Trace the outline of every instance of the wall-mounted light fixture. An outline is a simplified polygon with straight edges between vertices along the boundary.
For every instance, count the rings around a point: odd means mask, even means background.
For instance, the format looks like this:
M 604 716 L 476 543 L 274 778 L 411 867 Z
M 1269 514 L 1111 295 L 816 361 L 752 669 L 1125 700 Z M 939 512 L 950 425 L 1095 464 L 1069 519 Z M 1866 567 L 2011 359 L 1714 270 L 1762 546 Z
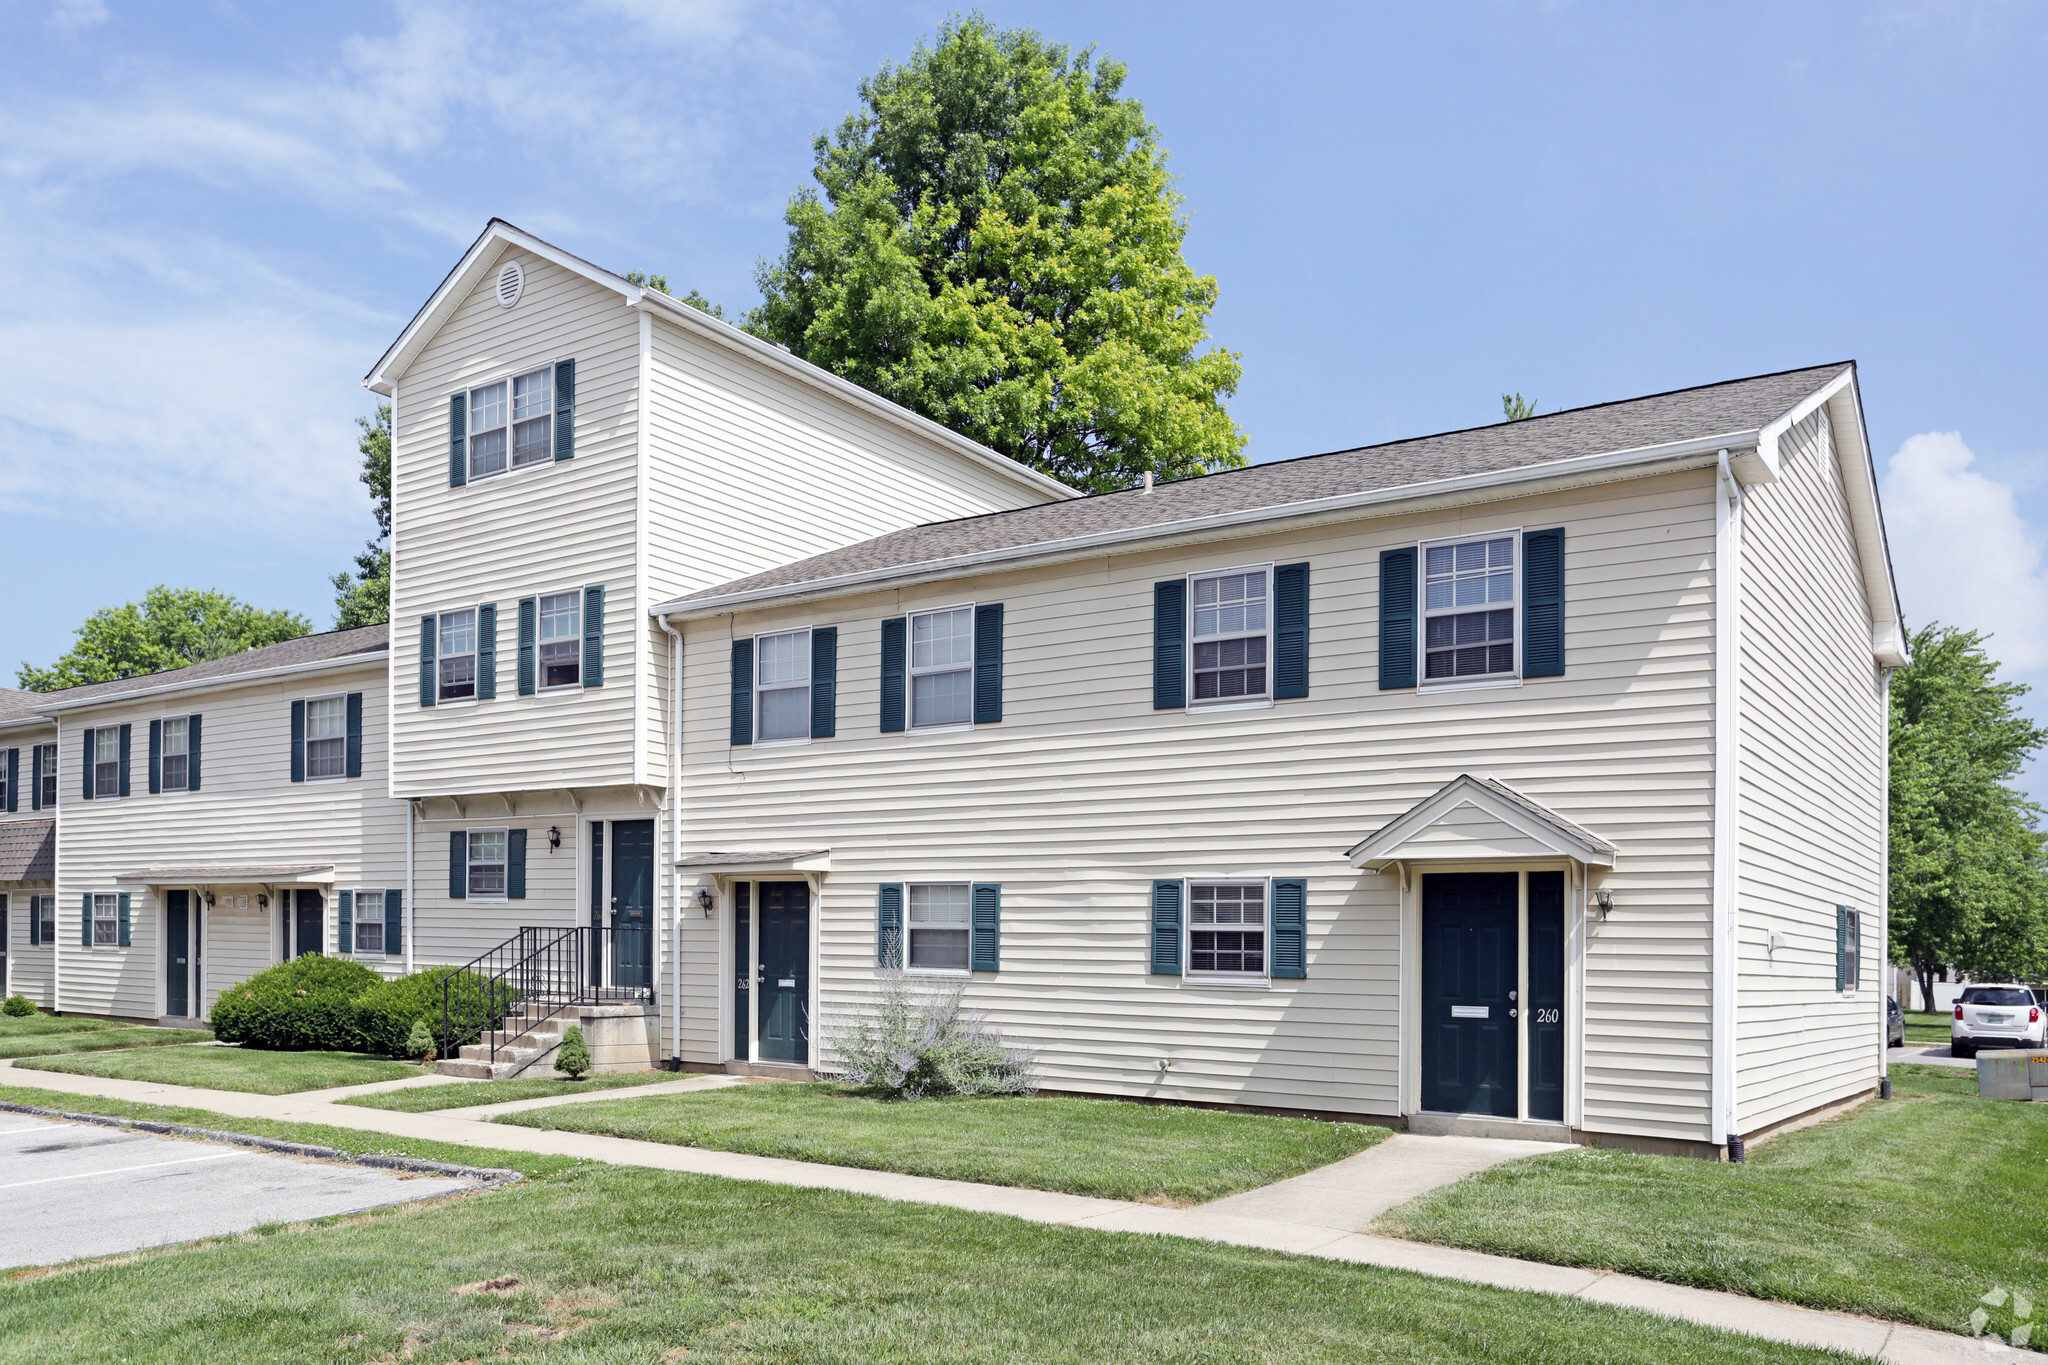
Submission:
M 1600 918 L 1604 921 L 1611 911 L 1613 903 L 1612 890 L 1603 887 L 1596 890 L 1595 895 L 1595 900 L 1599 910 Z
M 266 894 L 259 893 L 256 899 L 258 908 L 266 910 L 269 902 Z
M 716 905 L 716 900 L 709 888 L 701 886 L 696 891 L 696 899 L 702 911 L 704 917 L 708 919 L 712 916 Z
M 204 892 L 204 898 L 205 904 L 208 908 L 212 908 L 215 904 L 215 897 L 213 892 Z
M 550 849 L 555 850 L 561 846 L 561 832 L 558 826 L 550 826 L 548 830 L 548 838 Z

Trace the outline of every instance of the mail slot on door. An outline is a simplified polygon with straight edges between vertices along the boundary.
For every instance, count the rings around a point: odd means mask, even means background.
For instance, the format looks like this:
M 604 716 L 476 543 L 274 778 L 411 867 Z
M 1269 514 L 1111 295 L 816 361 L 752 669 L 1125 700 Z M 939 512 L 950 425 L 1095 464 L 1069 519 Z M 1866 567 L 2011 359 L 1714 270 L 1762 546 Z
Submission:
M 797 982 L 792 978 L 782 978 L 777 981 L 778 988 L 791 989 L 795 988 Z
M 1451 1016 L 1455 1019 L 1460 1018 L 1481 1019 L 1490 1018 L 1490 1006 L 1452 1005 L 1451 1010 Z

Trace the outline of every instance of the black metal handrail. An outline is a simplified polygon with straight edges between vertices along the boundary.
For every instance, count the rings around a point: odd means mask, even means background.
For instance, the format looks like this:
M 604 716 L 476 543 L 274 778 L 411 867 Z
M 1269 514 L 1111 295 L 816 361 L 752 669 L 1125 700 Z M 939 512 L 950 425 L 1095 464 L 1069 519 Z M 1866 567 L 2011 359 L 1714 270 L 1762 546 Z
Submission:
M 653 998 L 652 929 L 642 926 L 553 928 L 527 926 L 442 980 L 441 1057 L 455 1057 L 466 1043 L 486 1044 L 490 1061 L 542 1024 L 573 1007 L 600 1004 L 643 1003 Z M 516 1008 L 522 1015 L 516 1032 L 505 1031 L 505 1020 Z

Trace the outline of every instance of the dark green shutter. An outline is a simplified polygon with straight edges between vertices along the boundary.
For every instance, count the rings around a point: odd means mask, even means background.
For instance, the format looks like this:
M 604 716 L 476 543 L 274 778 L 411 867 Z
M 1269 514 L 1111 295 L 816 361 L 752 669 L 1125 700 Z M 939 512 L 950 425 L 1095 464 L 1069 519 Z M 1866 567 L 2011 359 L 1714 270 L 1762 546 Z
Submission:
M 881 624 L 881 663 L 880 730 L 884 732 L 902 732 L 905 728 L 906 657 L 906 617 L 884 619 Z
M 1849 989 L 1852 981 L 1850 917 L 1852 913 L 1848 906 L 1837 905 L 1835 909 L 1837 942 L 1836 953 L 1836 990 Z
M 302 699 L 292 701 L 290 711 L 290 782 L 301 783 L 305 780 L 304 746 L 306 727 L 306 702 Z
M 119 786 L 119 796 L 126 797 L 130 795 L 130 772 L 131 724 L 123 723 L 119 729 L 118 756 Z
M 434 707 L 436 700 L 437 617 L 430 615 L 422 618 L 419 671 L 419 703 L 421 707 Z
M 496 603 L 485 603 L 478 606 L 477 623 L 476 696 L 479 700 L 494 699 L 496 694 Z
M 162 723 L 160 719 L 151 719 L 150 724 L 148 762 L 148 789 L 151 794 L 161 794 L 161 767 Z
M 10 748 L 6 755 L 6 767 L 7 795 L 6 808 L 9 813 L 17 812 L 19 808 L 19 748 Z
M 583 612 L 584 644 L 581 685 L 587 689 L 603 685 L 604 657 L 604 601 L 605 589 L 601 584 L 584 588 L 584 608 Z
M 574 455 L 575 360 L 570 359 L 557 362 L 554 369 L 554 460 L 559 461 L 568 460 Z
M 878 889 L 877 932 L 877 963 L 880 968 L 897 969 L 903 965 L 903 916 L 904 886 L 900 884 L 882 884 Z
M 753 657 L 754 641 L 750 638 L 733 640 L 731 645 L 729 743 L 735 746 L 750 745 L 752 741 Z
M 83 920 L 82 927 L 81 946 L 92 947 L 92 931 L 93 897 L 92 893 L 84 893 L 82 899 Z
M 1150 950 L 1152 975 L 1182 975 L 1182 937 L 1181 932 L 1183 883 L 1176 880 L 1156 880 L 1152 886 L 1151 931 Z
M 466 482 L 466 404 L 467 396 L 466 391 L 450 396 L 450 411 L 449 483 L 450 487 L 463 486 Z
M 387 956 L 400 955 L 403 951 L 403 893 L 398 890 L 387 890 L 385 894 L 384 933 L 384 951 Z
M 117 894 L 117 947 L 131 947 L 130 912 L 130 893 L 123 892 Z
M 41 755 L 44 745 L 35 745 L 31 751 L 31 811 L 38 811 L 42 810 L 42 772 Z
M 1000 886 L 996 884 L 974 884 L 971 889 L 971 970 L 978 972 L 999 972 L 1000 934 Z
M 28 941 L 30 946 L 41 946 L 41 928 L 40 897 L 32 896 L 28 898 L 29 912 L 29 936 Z
M 201 789 L 202 719 L 201 714 L 193 714 L 188 717 L 187 745 L 188 765 L 187 790 L 197 791 Z
M 812 630 L 810 734 L 812 738 L 833 738 L 836 734 L 836 659 L 837 627 L 819 627 Z
M 346 760 L 346 776 L 350 778 L 360 778 L 362 774 L 363 726 L 363 693 L 350 691 L 345 698 L 346 736 L 345 748 Z
M 1271 977 L 1278 979 L 1302 979 L 1306 976 L 1305 935 L 1306 880 L 1299 878 L 1276 878 L 1272 881 L 1271 948 Z
M 526 879 L 527 830 L 523 827 L 508 830 L 507 845 L 507 899 L 525 899 L 527 894 Z
M 1187 610 L 1187 581 L 1183 578 L 1155 583 L 1154 624 L 1154 709 L 1176 709 L 1186 706 Z
M 1002 719 L 1003 645 L 1003 604 L 978 604 L 975 613 L 975 661 L 973 687 L 973 721 L 977 724 L 999 723 Z
M 95 766 L 95 728 L 85 728 L 82 733 L 83 748 L 82 777 L 82 797 L 87 800 L 92 800 L 95 796 L 94 786 Z
M 517 613 L 517 693 L 522 696 L 535 695 L 537 687 L 536 651 L 537 647 L 537 597 L 525 597 L 518 600 Z
M 1384 690 L 1411 688 L 1417 686 L 1417 550 L 1412 546 L 1381 551 L 1380 574 L 1378 688 Z
M 1563 551 L 1564 529 L 1558 528 L 1524 533 L 1522 675 L 1526 678 L 1561 676 L 1566 672 L 1563 649 L 1564 606 Z
M 1275 699 L 1295 699 L 1308 697 L 1309 563 L 1303 562 L 1276 566 L 1274 573 L 1275 609 L 1274 694 Z
M 354 899 L 352 890 L 341 890 L 338 894 L 337 935 L 337 954 L 347 955 L 353 953 L 353 923 Z
M 448 894 L 451 899 L 466 899 L 467 836 L 465 831 L 450 831 L 449 846 Z

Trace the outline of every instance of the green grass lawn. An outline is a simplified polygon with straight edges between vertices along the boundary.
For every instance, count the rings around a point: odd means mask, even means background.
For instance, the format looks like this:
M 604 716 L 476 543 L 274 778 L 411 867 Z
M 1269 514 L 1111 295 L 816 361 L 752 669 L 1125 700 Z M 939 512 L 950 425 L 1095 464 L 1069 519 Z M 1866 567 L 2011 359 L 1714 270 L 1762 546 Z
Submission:
M 31 1059 L 18 1062 L 15 1070 L 49 1071 L 274 1095 L 376 1082 L 423 1074 L 418 1064 L 356 1054 L 333 1052 L 266 1052 L 233 1047 L 189 1046 Z
M 1945 1012 L 1932 1012 L 1906 1011 L 1904 1016 L 1907 1044 L 1919 1043 L 1923 1045 L 1948 1044 L 1951 1038 L 1952 1014 Z
M 61 1017 L 40 1012 L 31 1015 L 19 1017 L 0 1015 L 0 1040 L 6 1040 L 57 1033 L 75 1033 L 117 1029 L 132 1026 L 115 1021 L 73 1016 Z
M 351 1097 L 337 1102 L 354 1106 L 417 1113 L 634 1087 L 684 1079 L 675 1073 L 658 1071 L 592 1074 L 577 1082 L 553 1075 L 495 1081 L 477 1081 L 423 1087 Z
M 202 1030 L 131 1027 L 72 1032 L 48 1032 L 16 1037 L 0 1036 L 0 1058 L 24 1058 L 125 1049 L 185 1045 L 212 1038 L 210 1032 Z
M 428 1144 L 94 1100 L 93 1109 L 318 1141 L 357 1151 L 366 1140 L 417 1155 L 523 1167 L 536 1178 L 495 1192 L 61 1268 L 0 1274 L 0 1337 L 9 1363 L 65 1365 L 104 1361 L 199 1363 L 411 1361 L 418 1365 L 505 1358 L 686 1365 L 702 1362 L 987 1362 L 1334 1365 L 1365 1361 L 1562 1365 L 1711 1365 L 1839 1359 L 1604 1306 L 1192 1241 L 1036 1225 L 1008 1218 L 843 1194 Z M 500 1292 L 460 1292 L 508 1275 L 519 1281 Z M 37 1092 L 7 1086 L 0 1097 L 39 1103 Z M 76 1108 L 79 1097 L 54 1094 L 43 1101 Z
M 553 1108 L 504 1116 L 502 1122 L 945 1178 L 1171 1204 L 1200 1203 L 1301 1173 L 1371 1147 L 1389 1133 L 1378 1127 L 1113 1101 L 1038 1097 L 881 1101 L 832 1084 L 775 1083 Z
M 1959 1330 L 1980 1296 L 1996 1287 L 2021 1288 L 2036 1302 L 2048 1302 L 2048 1106 L 1977 1099 L 1975 1073 L 1903 1064 L 1891 1068 L 1895 1098 L 1756 1148 L 1742 1165 L 1589 1148 L 1510 1163 L 1400 1206 L 1381 1219 L 1379 1231 L 1537 1260 L 1621 1271 L 1657 1279 Z

